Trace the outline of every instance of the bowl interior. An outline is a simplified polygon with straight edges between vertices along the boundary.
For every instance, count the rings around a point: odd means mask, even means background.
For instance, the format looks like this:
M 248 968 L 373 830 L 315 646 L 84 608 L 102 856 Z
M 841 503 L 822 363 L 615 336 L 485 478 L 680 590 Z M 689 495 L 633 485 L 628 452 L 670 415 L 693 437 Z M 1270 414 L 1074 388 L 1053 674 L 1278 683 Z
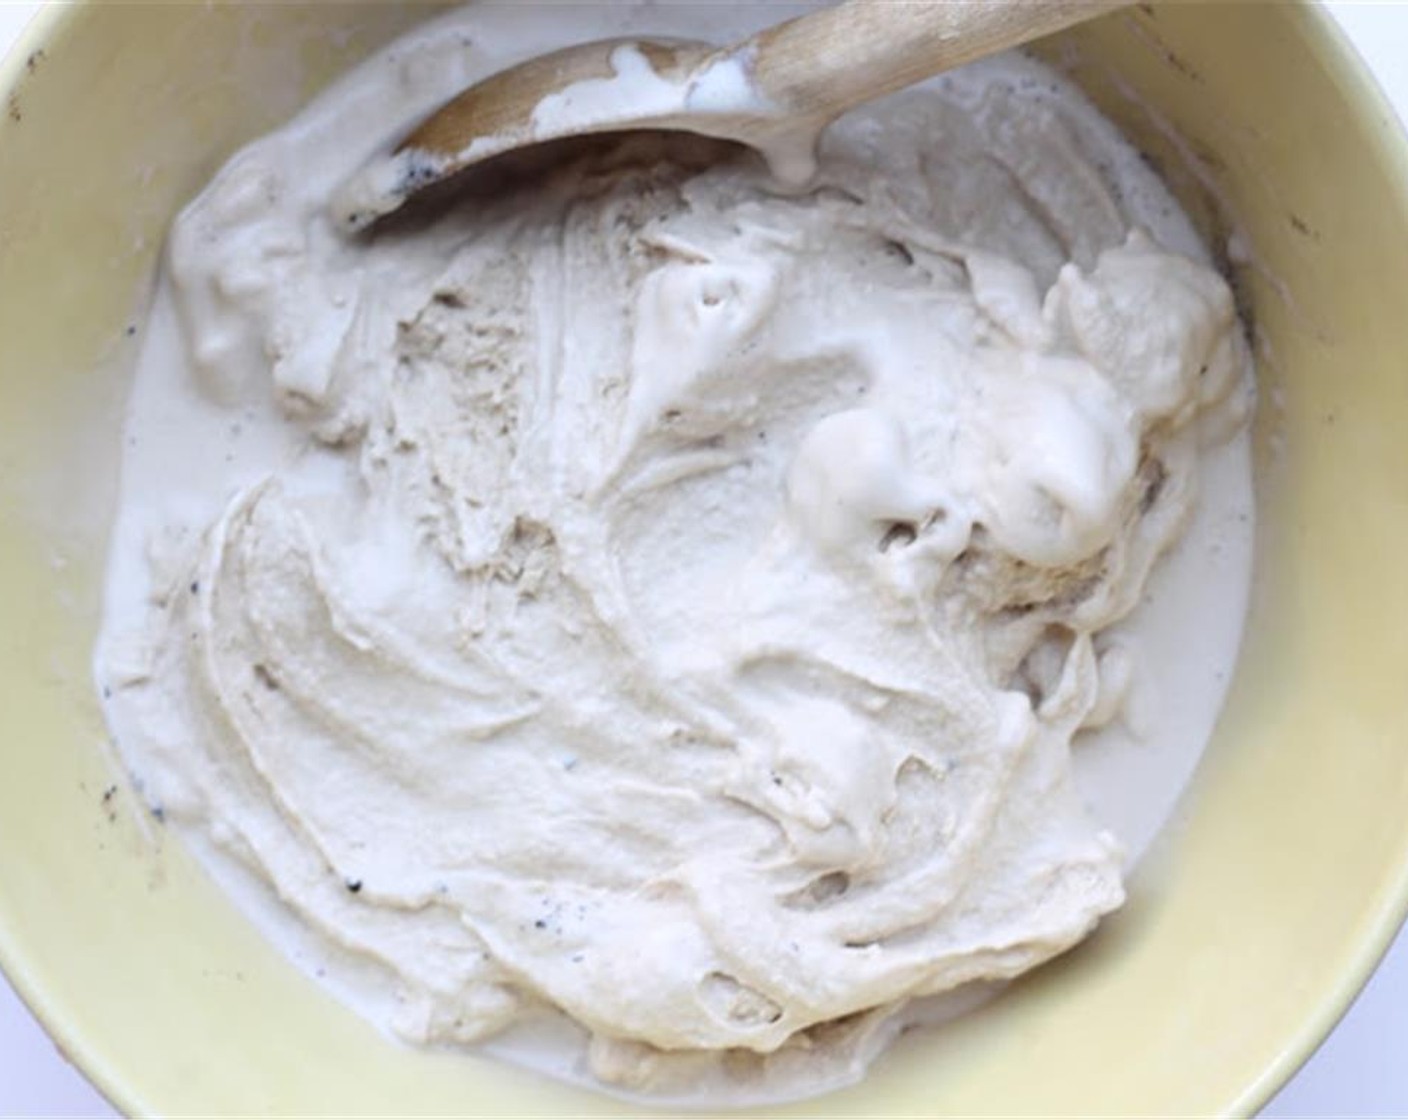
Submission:
M 1073 74 L 1157 164 L 1221 250 L 1237 229 L 1234 273 L 1259 357 L 1257 585 L 1241 665 L 1222 721 L 1177 820 L 1133 879 L 1130 904 L 1083 947 L 1025 980 L 980 1014 L 898 1044 L 860 1087 L 774 1113 L 1204 1113 L 1255 1109 L 1327 1031 L 1382 952 L 1408 901 L 1408 732 L 1398 672 L 1407 663 L 1408 421 L 1408 150 L 1393 118 L 1325 17 L 1305 5 L 1172 5 L 1135 8 L 1048 44 L 1047 57 Z M 143 1113 L 453 1112 L 619 1114 L 627 1107 L 468 1056 L 400 1049 L 339 1006 L 266 944 L 140 806 L 114 761 L 90 687 L 89 660 L 121 432 L 118 423 L 154 265 L 169 217 L 238 144 L 274 125 L 338 70 L 425 15 L 413 4 L 123 5 L 92 3 L 49 13 L 0 72 L 0 931 L 0 961 L 62 1045 L 122 1108 Z

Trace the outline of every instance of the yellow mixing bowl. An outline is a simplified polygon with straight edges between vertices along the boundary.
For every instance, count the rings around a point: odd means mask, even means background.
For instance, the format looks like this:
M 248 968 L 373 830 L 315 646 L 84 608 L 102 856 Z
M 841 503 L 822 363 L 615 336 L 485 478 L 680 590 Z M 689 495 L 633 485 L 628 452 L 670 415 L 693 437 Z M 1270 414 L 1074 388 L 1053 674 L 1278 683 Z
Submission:
M 1260 360 L 1258 577 L 1244 655 L 1224 718 L 1175 824 L 1133 879 L 1131 901 L 1091 942 L 941 1034 L 906 1037 L 859 1087 L 776 1114 L 1196 1114 L 1255 1110 L 1327 1032 L 1384 950 L 1408 903 L 1408 562 L 1408 150 L 1387 107 L 1324 15 L 1301 4 L 1171 4 L 1134 8 L 1049 45 L 1047 56 L 1074 74 L 1159 167 L 1220 245 L 1239 227 L 1236 273 Z M 276 124 L 331 75 L 425 14 L 414 7 L 332 3 L 225 5 L 92 3 L 48 11 L 0 72 L 0 960 L 67 1053 L 125 1110 L 146 1113 L 621 1113 L 628 1108 L 469 1056 L 401 1049 L 333 1001 L 253 931 L 130 792 L 108 745 L 88 677 L 124 399 L 144 301 L 168 219 L 238 144 Z

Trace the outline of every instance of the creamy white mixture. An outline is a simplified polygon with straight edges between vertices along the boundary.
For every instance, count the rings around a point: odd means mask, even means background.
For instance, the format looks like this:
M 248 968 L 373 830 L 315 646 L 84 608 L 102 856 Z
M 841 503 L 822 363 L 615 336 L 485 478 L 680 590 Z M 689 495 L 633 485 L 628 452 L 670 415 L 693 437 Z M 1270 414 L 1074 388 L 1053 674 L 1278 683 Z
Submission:
M 812 1093 L 854 1077 L 924 998 L 1012 977 L 1071 947 L 1123 900 L 1121 840 L 1138 852 L 1165 819 L 1209 732 L 1236 649 L 1250 567 L 1249 364 L 1230 294 L 1167 193 L 1105 121 L 1053 73 L 1015 56 L 980 65 L 842 120 L 826 137 L 816 179 L 802 192 L 780 189 L 757 158 L 700 144 L 664 159 L 651 139 L 579 158 L 532 183 L 356 237 L 334 223 L 328 203 L 359 167 L 464 83 L 563 43 L 631 31 L 737 37 L 784 11 L 644 6 L 561 9 L 551 21 L 512 5 L 459 12 L 365 64 L 283 129 L 240 153 L 176 222 L 136 384 L 97 671 L 116 738 L 147 795 L 308 966 L 409 1041 L 464 1044 L 497 1037 L 508 1056 L 633 1092 L 756 1099 Z

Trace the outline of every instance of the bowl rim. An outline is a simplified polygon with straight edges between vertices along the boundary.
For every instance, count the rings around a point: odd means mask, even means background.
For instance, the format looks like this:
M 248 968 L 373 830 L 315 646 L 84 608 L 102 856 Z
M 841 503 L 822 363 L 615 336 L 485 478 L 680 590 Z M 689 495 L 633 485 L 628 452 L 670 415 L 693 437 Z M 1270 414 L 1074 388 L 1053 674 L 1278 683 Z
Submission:
M 1356 936 L 1359 942 L 1353 961 L 1323 993 L 1314 1012 L 1288 1033 L 1279 1053 L 1227 1105 L 1228 1115 L 1256 1115 L 1305 1065 L 1341 1021 L 1389 951 L 1401 929 L 1408 927 L 1408 851 L 1406 847 L 1398 856 L 1398 865 L 1383 880 L 1374 914 Z M 1321 0 L 1299 0 L 1295 5 L 1309 45 L 1357 114 L 1372 126 L 1368 141 L 1403 190 L 1402 199 L 1408 206 L 1408 118 L 1396 109 L 1338 21 Z M 128 1116 L 150 1113 L 137 1088 L 127 1082 L 49 1002 L 4 914 L 0 912 L 0 969 L 19 999 L 49 1037 L 62 1058 L 118 1112 Z M 73 0 L 67 3 L 43 3 L 26 21 L 6 53 L 0 55 L 0 97 L 15 89 L 26 73 L 28 59 L 67 32 L 89 7 L 87 0 Z
M 1384 877 L 1379 893 L 1377 910 L 1358 935 L 1359 945 L 1353 961 L 1323 993 L 1314 1012 L 1289 1032 L 1279 1054 L 1248 1084 L 1240 1096 L 1228 1104 L 1230 1115 L 1255 1116 L 1303 1067 L 1337 1027 L 1387 955 L 1401 929 L 1408 928 L 1408 847 L 1398 853 L 1397 867 Z M 1345 31 L 1323 0 L 1303 0 L 1295 6 L 1306 30 L 1305 41 L 1334 80 L 1347 103 L 1372 127 L 1368 140 L 1376 156 L 1388 166 L 1391 180 L 1400 187 L 1400 201 L 1408 210 L 1408 104 L 1398 111 Z
M 0 912 L 0 973 L 9 983 L 20 1001 L 48 1036 L 61 1057 L 115 1110 L 126 1117 L 144 1113 L 136 1094 L 124 1086 L 122 1076 L 105 1062 L 52 1005 L 45 995 L 2 912 Z M 29 60 L 51 43 L 62 37 L 70 24 L 80 16 L 85 4 L 76 3 L 43 3 L 24 23 L 7 51 L 0 53 L 0 98 L 6 97 L 18 87 L 29 67 Z

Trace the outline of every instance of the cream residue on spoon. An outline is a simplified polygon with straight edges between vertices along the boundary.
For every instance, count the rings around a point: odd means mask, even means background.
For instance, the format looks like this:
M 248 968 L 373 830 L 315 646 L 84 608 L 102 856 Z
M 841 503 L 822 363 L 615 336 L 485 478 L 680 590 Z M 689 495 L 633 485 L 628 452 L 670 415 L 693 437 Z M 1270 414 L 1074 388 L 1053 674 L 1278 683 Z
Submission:
M 714 50 L 701 43 L 622 41 L 590 44 L 592 53 L 601 55 L 609 73 L 566 83 L 540 99 L 522 119 L 476 135 L 459 152 L 427 148 L 409 139 L 390 153 L 379 151 L 333 190 L 329 207 L 333 222 L 354 234 L 400 208 L 412 195 L 466 167 L 549 140 L 628 130 L 681 128 L 691 133 L 749 145 L 761 153 L 778 183 L 801 188 L 816 174 L 816 146 L 826 121 L 794 118 L 760 92 L 751 74 L 750 46 Z M 668 71 L 658 69 L 651 56 L 668 61 Z
M 854 1078 L 919 999 L 1013 977 L 1073 945 L 1123 899 L 1120 838 L 1137 853 L 1165 817 L 1208 735 L 1235 652 L 1250 568 L 1249 363 L 1229 292 L 1166 191 L 1080 95 L 1046 69 L 1014 56 L 980 65 L 843 119 L 825 137 L 816 182 L 803 194 L 781 192 L 755 157 L 662 149 L 647 138 L 578 161 L 532 186 L 356 240 L 339 232 L 326 200 L 376 148 L 476 76 L 571 41 L 618 34 L 743 35 L 781 12 L 641 6 L 573 9 L 550 27 L 509 6 L 459 12 L 365 64 L 288 125 L 235 157 L 176 223 L 134 397 L 97 671 L 119 743 L 148 796 L 297 952 L 405 1039 L 444 1044 L 496 1038 L 508 1056 L 633 1092 L 718 1101 L 807 1095 Z

